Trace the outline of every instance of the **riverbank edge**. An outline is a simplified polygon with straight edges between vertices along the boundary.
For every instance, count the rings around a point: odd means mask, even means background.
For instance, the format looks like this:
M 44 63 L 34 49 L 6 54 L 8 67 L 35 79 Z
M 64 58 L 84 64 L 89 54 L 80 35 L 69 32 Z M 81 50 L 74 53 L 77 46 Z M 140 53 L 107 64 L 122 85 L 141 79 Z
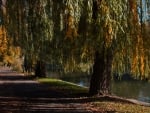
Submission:
M 66 98 L 58 98 L 60 97 L 56 98 L 62 102 L 64 101 L 64 102 L 68 101 L 72 102 L 76 102 L 74 103 L 78 102 L 82 103 L 87 102 L 104 101 L 120 102 L 132 104 L 143 106 L 150 107 L 150 103 L 144 102 L 134 99 L 121 97 L 113 95 L 105 95 L 95 96 L 91 97 L 87 95 L 89 94 L 79 97 L 69 98 L 70 97 Z M 50 82 L 47 80 L 57 80 L 58 84 L 60 81 L 60 85 L 62 81 L 64 83 L 70 87 L 72 85 L 82 89 L 84 88 L 84 89 L 88 90 L 88 87 L 82 86 L 79 85 L 74 83 L 58 79 L 48 78 L 37 78 L 36 80 L 41 83 L 46 83 Z M 46 81 L 42 81 L 42 80 L 46 79 Z M 85 93 L 87 93 L 86 91 Z
M 142 106 L 150 107 L 150 103 L 144 102 L 134 99 L 121 97 L 112 95 L 106 95 L 102 96 L 94 97 L 100 101 L 109 101 L 122 102 L 126 103 L 139 105 Z M 107 99 L 105 100 L 102 99 Z

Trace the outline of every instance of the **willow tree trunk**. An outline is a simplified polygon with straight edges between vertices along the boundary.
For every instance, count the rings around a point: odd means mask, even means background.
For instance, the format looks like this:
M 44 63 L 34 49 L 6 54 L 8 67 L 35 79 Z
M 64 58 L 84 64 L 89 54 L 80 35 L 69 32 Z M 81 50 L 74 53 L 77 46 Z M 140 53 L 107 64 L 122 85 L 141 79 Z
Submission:
M 113 57 L 112 56 L 112 52 L 108 50 L 107 49 L 106 54 L 104 51 L 100 53 L 98 50 L 95 54 L 95 58 L 93 68 L 93 73 L 91 77 L 90 86 L 89 93 L 91 96 L 94 95 L 107 95 L 111 93 L 110 88 L 111 90 L 111 80 L 112 76 L 111 78 L 112 61 Z
M 37 61 L 37 63 L 35 67 L 35 76 L 38 77 L 46 77 L 46 67 L 45 62 L 41 61 Z
M 111 47 L 107 47 L 103 42 L 103 49 L 99 50 L 101 51 L 97 50 L 95 53 L 95 56 L 93 68 L 93 73 L 91 77 L 89 93 L 91 95 L 99 95 L 108 94 L 110 93 L 111 81 L 112 60 L 113 58 Z M 100 10 L 99 12 L 100 8 L 101 0 L 93 0 L 93 13 L 92 17 L 94 21 L 92 22 L 94 22 L 93 27 L 93 33 L 96 39 L 98 35 L 99 37 L 99 34 L 97 35 L 94 33 L 99 32 L 99 29 L 97 29 L 97 21 L 98 17 Z M 105 43 L 105 40 L 104 41 Z

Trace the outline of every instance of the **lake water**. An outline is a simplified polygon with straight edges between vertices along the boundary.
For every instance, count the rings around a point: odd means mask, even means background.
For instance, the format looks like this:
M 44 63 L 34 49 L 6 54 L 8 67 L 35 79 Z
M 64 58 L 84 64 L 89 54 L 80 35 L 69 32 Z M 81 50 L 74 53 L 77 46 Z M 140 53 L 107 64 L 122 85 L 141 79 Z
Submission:
M 117 82 L 113 82 L 112 85 L 112 92 L 117 95 L 120 96 L 128 98 L 131 98 L 146 102 L 149 102 L 150 104 L 150 83 L 146 82 L 134 81 L 121 81 Z
M 122 81 L 114 82 L 113 80 L 112 85 L 112 94 L 123 97 L 128 98 L 136 99 L 141 101 L 150 103 L 150 83 L 146 82 L 136 81 Z M 63 80 L 75 83 L 81 86 L 84 86 L 89 87 L 90 80 L 89 77 L 79 77 L 75 78 L 74 76 L 74 78 L 70 77 L 71 78 L 66 77 L 68 78 L 63 78 Z

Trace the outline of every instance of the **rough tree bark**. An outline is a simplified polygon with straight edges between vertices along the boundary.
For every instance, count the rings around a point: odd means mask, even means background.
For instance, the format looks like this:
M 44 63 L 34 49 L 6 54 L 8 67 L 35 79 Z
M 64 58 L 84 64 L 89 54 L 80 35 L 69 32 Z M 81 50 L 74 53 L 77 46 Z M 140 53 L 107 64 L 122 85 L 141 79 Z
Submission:
M 101 54 L 98 50 L 97 52 L 96 50 L 95 57 L 93 68 L 93 73 L 91 77 L 90 86 L 90 87 L 89 91 L 90 95 L 106 95 L 111 93 L 111 77 L 112 79 L 111 74 L 112 60 L 113 56 L 112 58 L 112 54 L 111 50 L 107 49 L 109 50 L 104 51 L 106 52 L 102 51 Z

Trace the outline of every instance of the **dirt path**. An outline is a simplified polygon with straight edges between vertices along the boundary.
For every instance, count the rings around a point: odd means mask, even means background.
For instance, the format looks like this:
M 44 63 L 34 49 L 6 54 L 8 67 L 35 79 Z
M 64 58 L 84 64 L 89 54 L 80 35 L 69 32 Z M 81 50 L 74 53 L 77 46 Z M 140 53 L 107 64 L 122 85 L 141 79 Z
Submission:
M 69 101 L 67 102 L 59 101 L 63 98 L 66 98 L 66 95 L 62 94 L 59 92 L 51 90 L 47 85 L 41 84 L 34 80 L 28 77 L 26 77 L 22 74 L 17 73 L 12 71 L 8 68 L 0 67 L 0 113 L 92 113 L 91 111 L 87 110 L 83 104 L 77 102 L 75 103 Z

